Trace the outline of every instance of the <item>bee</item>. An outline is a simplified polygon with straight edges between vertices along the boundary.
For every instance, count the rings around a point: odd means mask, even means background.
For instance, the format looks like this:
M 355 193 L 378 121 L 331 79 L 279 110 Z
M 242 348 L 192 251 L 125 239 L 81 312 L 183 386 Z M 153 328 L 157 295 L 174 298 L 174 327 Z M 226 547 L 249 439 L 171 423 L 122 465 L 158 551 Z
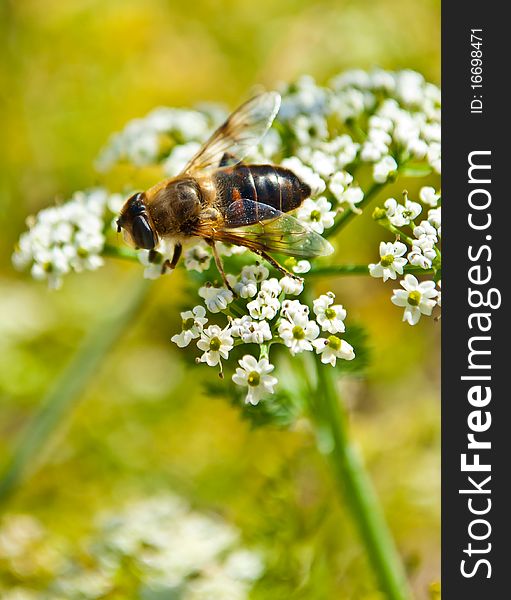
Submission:
M 242 161 L 252 147 L 257 145 L 270 127 L 280 107 L 281 98 L 277 92 L 267 92 L 253 98 L 242 105 L 217 129 L 193 157 L 178 176 L 161 181 L 146 191 L 134 194 L 125 202 L 117 221 L 118 233 L 123 229 L 125 241 L 135 247 L 149 250 L 149 261 L 157 261 L 157 248 L 162 239 L 173 243 L 173 257 L 163 262 L 162 273 L 176 267 L 182 252 L 183 244 L 191 238 L 201 238 L 211 247 L 217 268 L 226 286 L 231 290 L 215 243 L 220 242 L 246 247 L 266 260 L 282 273 L 296 277 L 281 265 L 268 253 L 274 253 L 307 258 L 331 254 L 334 248 L 324 238 L 309 229 L 288 213 L 298 208 L 311 193 L 311 188 L 289 169 L 270 164 L 246 164 Z

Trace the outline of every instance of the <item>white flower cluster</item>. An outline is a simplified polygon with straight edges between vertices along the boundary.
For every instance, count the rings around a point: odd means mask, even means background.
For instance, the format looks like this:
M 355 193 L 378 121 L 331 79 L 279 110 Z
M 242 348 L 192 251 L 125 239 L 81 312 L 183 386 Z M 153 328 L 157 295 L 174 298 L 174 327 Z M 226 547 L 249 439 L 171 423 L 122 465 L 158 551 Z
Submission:
M 131 120 L 121 132 L 113 134 L 108 143 L 99 155 L 96 165 L 99 171 L 107 171 L 116 163 L 124 161 L 138 167 L 142 167 L 157 163 L 161 160 L 165 161 L 165 169 L 171 175 L 175 175 L 186 163 L 197 150 L 200 142 L 205 140 L 215 124 L 226 114 L 214 115 L 205 111 L 161 107 L 153 110 L 144 118 Z
M 364 199 L 364 192 L 354 180 L 353 173 L 358 166 L 367 163 L 372 165 L 373 180 L 381 185 L 394 176 L 401 167 L 419 164 L 441 173 L 440 137 L 441 99 L 439 87 L 425 81 L 421 74 L 408 70 L 393 72 L 376 69 L 371 72 L 352 70 L 335 77 L 326 87 L 319 86 L 307 75 L 291 85 L 282 87 L 283 98 L 281 110 L 277 118 L 285 127 L 282 135 L 284 148 L 288 148 L 291 155 L 281 163 L 293 170 L 312 187 L 313 195 L 326 195 L 316 200 L 317 206 L 313 206 L 311 201 L 298 212 L 298 217 L 309 225 L 316 224 L 315 230 L 322 231 L 332 226 L 335 215 L 345 207 L 360 213 L 358 206 Z
M 247 598 L 254 581 L 260 578 L 265 568 L 261 554 L 240 546 L 240 534 L 233 526 L 216 517 L 191 510 L 183 500 L 174 496 L 164 495 L 134 502 L 121 511 L 101 516 L 97 532 L 88 540 L 80 540 L 80 548 L 69 549 L 49 538 L 48 533 L 35 518 L 23 515 L 9 515 L 0 525 L 0 570 L 5 566 L 21 584 L 9 592 L 0 588 L 2 598 L 40 600 L 47 598 L 92 599 L 128 594 L 155 595 L 162 598 L 178 597 L 184 600 L 205 600 L 209 598 L 229 598 L 233 600 L 243 600 Z M 43 591 L 29 587 L 36 575 L 44 573 L 43 581 L 50 581 L 49 588 Z M 55 547 L 65 548 L 65 555 L 56 553 Z M 78 559 L 69 558 L 78 553 Z
M 441 95 L 438 87 L 425 81 L 424 77 L 418 73 L 410 70 L 390 72 L 377 69 L 371 72 L 356 70 L 346 72 L 335 78 L 331 84 L 336 93 L 334 110 L 343 121 L 357 121 L 360 117 L 370 113 L 366 137 L 360 152 L 361 161 L 374 163 L 373 175 L 375 182 L 384 183 L 400 164 L 415 160 L 420 161 L 424 160 L 439 174 L 441 167 L 440 130 L 441 112 Z
M 30 268 L 31 274 L 36 280 L 48 280 L 50 287 L 57 288 L 61 285 L 63 275 L 73 271 L 95 270 L 103 264 L 102 252 L 104 247 L 107 216 L 113 213 L 120 198 L 118 194 L 110 195 L 106 190 L 99 188 L 84 192 L 76 192 L 68 202 L 42 210 L 36 216 L 27 218 L 28 231 L 22 233 L 12 258 L 15 267 L 21 269 Z
M 208 283 L 199 289 L 199 295 L 204 301 L 205 306 L 199 305 L 188 311 L 182 312 L 182 331 L 172 337 L 172 341 L 182 348 L 194 341 L 202 354 L 196 361 L 213 367 L 218 366 L 222 374 L 222 360 L 227 360 L 232 350 L 241 345 L 259 345 L 259 358 L 247 352 L 238 362 L 238 366 L 232 378 L 235 384 L 246 390 L 245 401 L 255 406 L 264 396 L 274 393 L 278 379 L 272 374 L 275 368 L 268 359 L 271 345 L 278 344 L 287 347 L 291 355 L 314 351 L 321 356 L 321 362 L 335 366 L 338 359 L 351 360 L 355 357 L 353 347 L 339 335 L 345 333 L 346 310 L 340 305 L 334 304 L 335 296 L 330 292 L 314 300 L 313 311 L 315 318 L 311 318 L 309 307 L 298 300 L 286 298 L 300 295 L 303 290 L 303 282 L 290 276 L 274 278 L 265 266 L 257 264 L 243 267 L 238 277 L 229 274 L 230 283 L 238 297 L 224 287 L 216 287 Z M 227 318 L 223 325 L 208 323 L 207 311 L 213 315 L 224 314 Z M 304 270 L 308 267 L 303 260 L 295 265 L 294 269 Z
M 405 192 L 402 204 L 393 198 L 386 199 L 383 208 L 377 208 L 373 215 L 378 222 L 395 234 L 397 238 L 395 242 L 381 242 L 379 247 L 380 261 L 369 265 L 369 272 L 371 277 L 396 280 L 398 275 L 403 276 L 405 268 L 414 269 L 417 274 L 429 275 L 434 274 L 435 280 L 424 281 L 420 283 L 414 275 L 408 272 L 400 283 L 404 290 L 395 289 L 391 299 L 394 304 L 405 309 L 403 319 L 411 325 L 418 323 L 422 314 L 430 316 L 436 304 L 440 305 L 440 280 L 438 276 L 441 268 L 440 248 L 441 234 L 441 207 L 438 205 L 442 197 L 431 187 L 427 186 L 420 189 L 419 196 L 422 203 L 430 208 L 426 209 L 420 203 L 409 200 Z M 426 217 L 416 226 L 416 221 L 423 213 L 427 210 Z M 434 285 L 438 280 L 438 290 Z

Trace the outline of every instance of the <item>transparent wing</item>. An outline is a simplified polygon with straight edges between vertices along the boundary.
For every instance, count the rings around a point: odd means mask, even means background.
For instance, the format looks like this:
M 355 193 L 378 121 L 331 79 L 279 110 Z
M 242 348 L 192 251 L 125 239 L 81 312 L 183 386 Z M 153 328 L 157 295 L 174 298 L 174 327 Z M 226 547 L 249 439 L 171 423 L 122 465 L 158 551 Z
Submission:
M 281 98 L 277 92 L 267 92 L 253 98 L 242 105 L 219 127 L 186 166 L 183 173 L 187 173 L 210 168 L 217 168 L 222 161 L 222 166 L 239 163 L 251 148 L 257 144 L 270 127 L 280 107 Z
M 317 233 L 313 232 L 291 215 L 282 212 L 270 206 L 247 199 L 242 199 L 231 203 L 225 212 L 223 225 L 213 227 L 213 233 L 209 236 L 216 240 L 243 246 L 256 250 L 279 253 L 291 256 L 308 258 L 316 256 L 325 256 L 333 253 L 333 248 L 329 242 Z

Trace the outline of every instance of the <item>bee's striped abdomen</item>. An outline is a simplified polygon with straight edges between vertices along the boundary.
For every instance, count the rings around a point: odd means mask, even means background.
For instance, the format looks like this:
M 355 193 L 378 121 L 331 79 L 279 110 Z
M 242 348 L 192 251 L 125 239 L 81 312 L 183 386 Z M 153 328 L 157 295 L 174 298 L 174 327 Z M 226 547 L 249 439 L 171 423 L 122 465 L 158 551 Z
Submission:
M 239 165 L 229 168 L 220 170 L 214 175 L 221 206 L 228 207 L 234 202 L 244 199 L 270 206 L 282 212 L 288 212 L 297 208 L 311 193 L 310 187 L 299 179 L 293 172 L 282 167 L 267 165 Z M 256 207 L 249 208 L 250 203 L 246 203 L 247 214 L 246 218 L 252 222 L 257 222 L 258 218 Z

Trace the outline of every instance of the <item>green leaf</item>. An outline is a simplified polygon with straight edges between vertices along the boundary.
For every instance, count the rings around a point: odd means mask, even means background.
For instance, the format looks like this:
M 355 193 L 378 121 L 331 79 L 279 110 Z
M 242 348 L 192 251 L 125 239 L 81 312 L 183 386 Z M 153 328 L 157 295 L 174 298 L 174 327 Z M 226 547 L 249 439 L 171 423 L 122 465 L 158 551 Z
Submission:
M 280 387 L 276 387 L 276 393 L 265 397 L 255 406 L 245 403 L 246 390 L 237 386 L 230 380 L 230 376 L 226 375 L 225 380 L 209 381 L 205 382 L 204 387 L 208 397 L 227 398 L 229 402 L 239 410 L 242 418 L 250 423 L 253 428 L 269 425 L 285 428 L 294 423 L 304 410 L 300 400 L 300 396 Z
M 363 373 L 371 361 L 371 351 L 368 334 L 366 330 L 362 325 L 356 324 L 349 324 L 345 334 L 339 335 L 354 347 L 355 357 L 352 361 L 341 360 L 337 362 L 336 368 L 344 373 L 357 374 Z

